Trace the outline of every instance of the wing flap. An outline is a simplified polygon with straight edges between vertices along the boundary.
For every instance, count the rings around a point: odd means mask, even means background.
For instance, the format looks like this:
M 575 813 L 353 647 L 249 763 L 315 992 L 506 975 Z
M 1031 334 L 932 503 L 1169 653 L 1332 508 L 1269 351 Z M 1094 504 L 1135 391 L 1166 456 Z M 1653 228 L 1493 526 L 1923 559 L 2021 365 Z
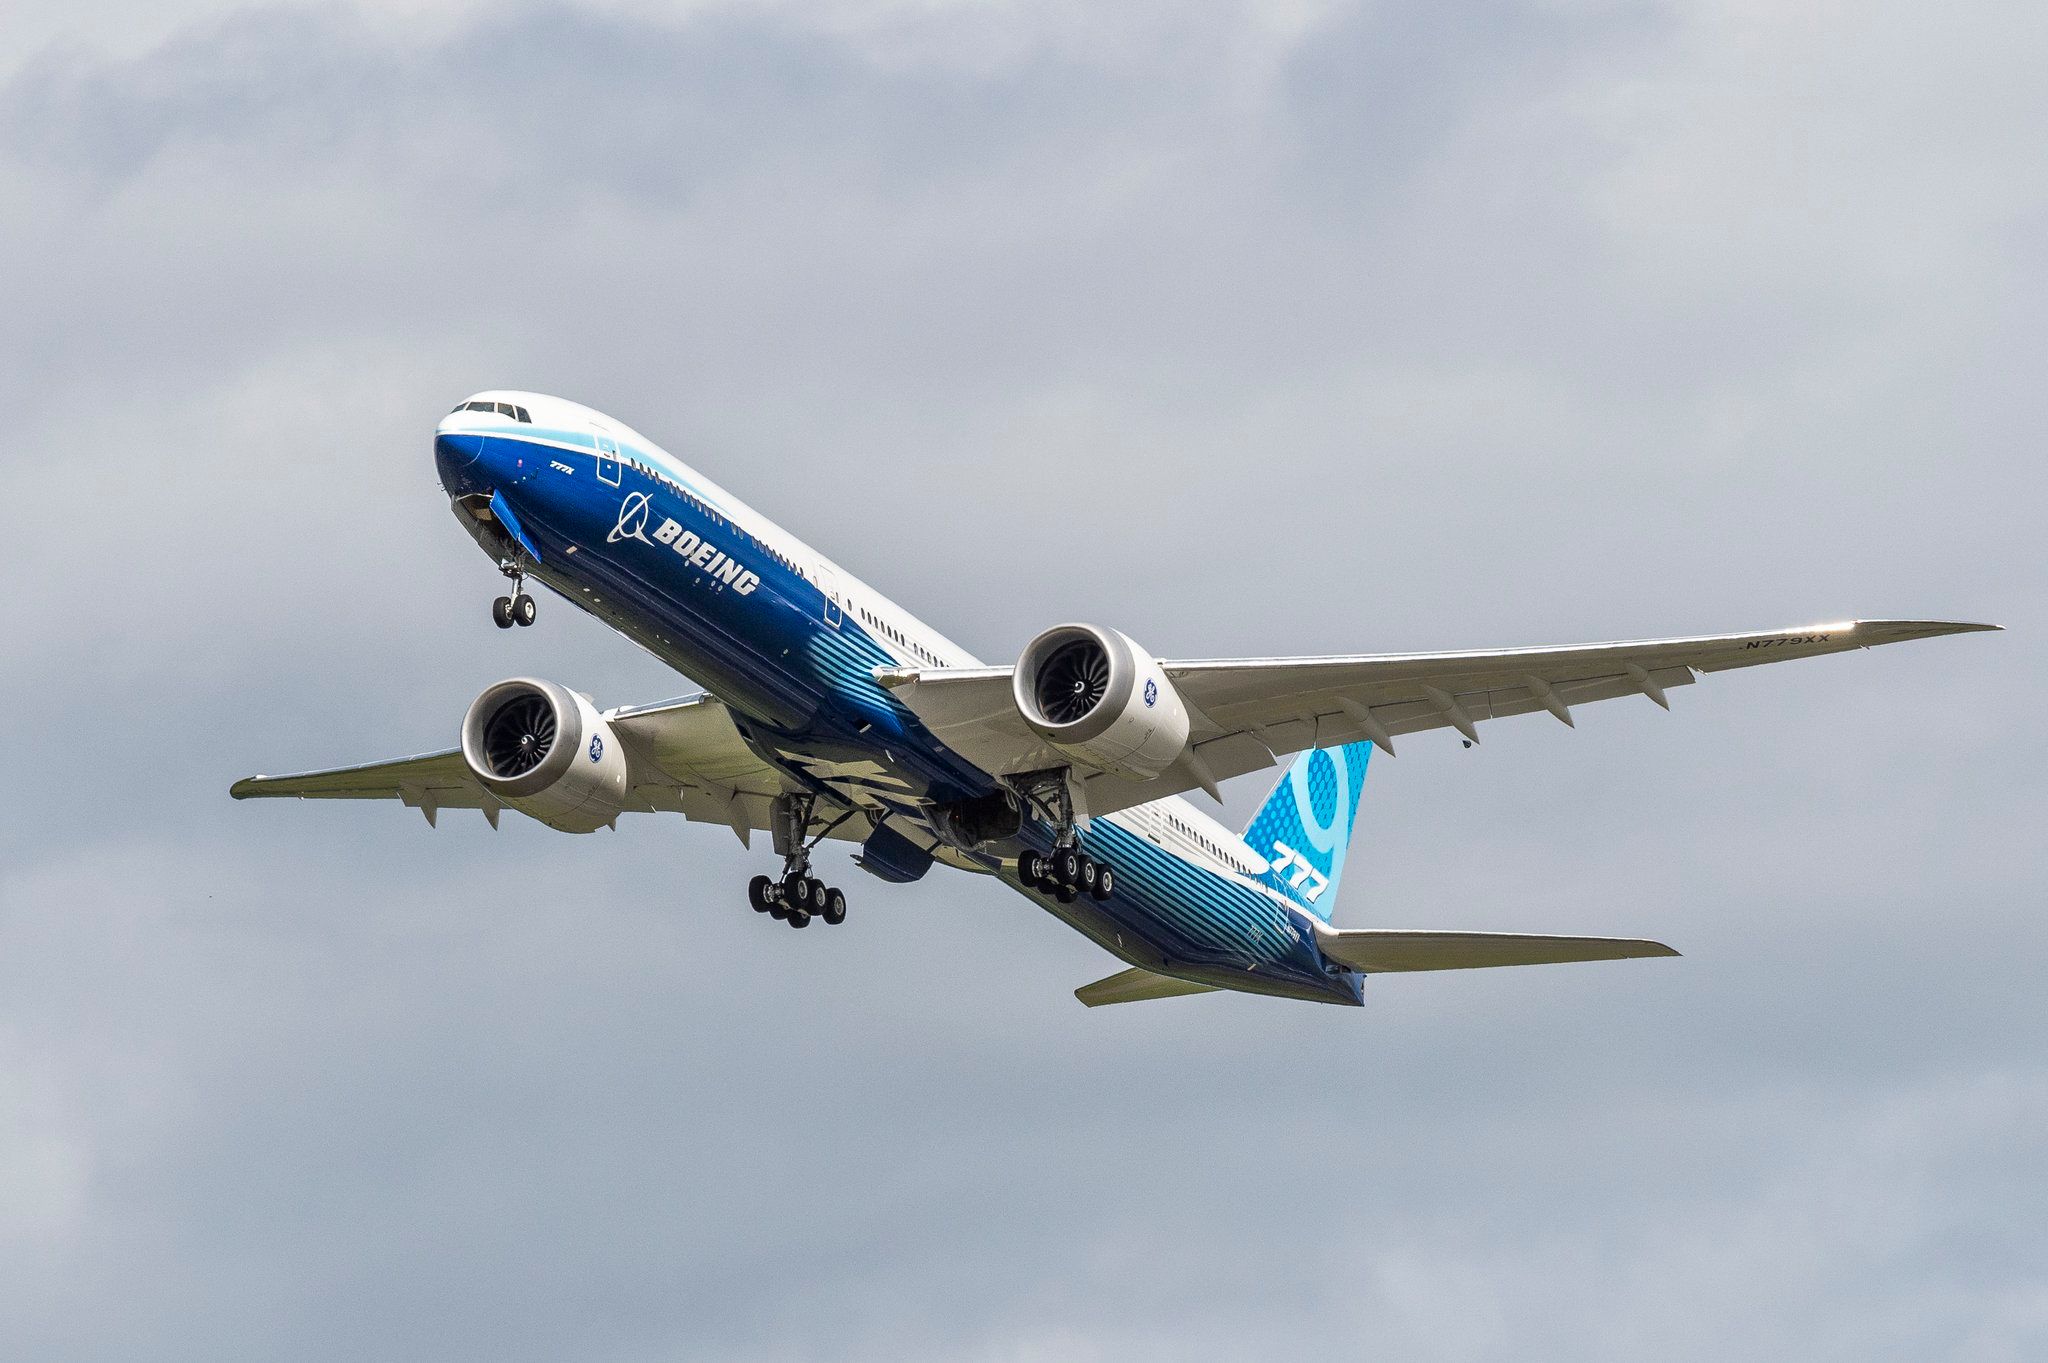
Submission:
M 1486 932 L 1377 929 L 1328 929 L 1317 926 L 1317 942 L 1326 958 L 1367 974 L 1679 956 L 1678 952 L 1662 943 L 1639 939 Z

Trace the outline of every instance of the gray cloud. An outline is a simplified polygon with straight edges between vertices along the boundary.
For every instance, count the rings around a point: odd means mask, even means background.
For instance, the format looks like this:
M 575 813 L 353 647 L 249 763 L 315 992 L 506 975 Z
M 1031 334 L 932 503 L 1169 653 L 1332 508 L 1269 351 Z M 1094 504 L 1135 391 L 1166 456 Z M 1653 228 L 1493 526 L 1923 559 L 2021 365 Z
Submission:
M 79 35 L 16 63 L 0 93 L 0 392 L 12 416 L 0 529 L 20 565 L 0 668 L 17 708 L 0 850 L 0 1355 L 45 1358 L 1228 1357 L 1329 1348 L 1425 1358 L 2027 1358 L 2041 1349 L 2042 1024 L 2040 627 L 2041 107 L 2031 12 L 1879 6 L 1851 24 L 1698 5 L 1222 8 L 1133 6 L 520 9 L 409 27 L 381 16 L 281 6 L 192 21 L 164 42 L 108 55 Z M 983 883 L 865 886 L 837 934 L 772 932 L 739 905 L 753 856 L 719 830 L 643 823 L 585 840 L 390 809 L 229 804 L 235 775 L 439 747 L 482 684 L 532 670 L 621 703 L 688 687 L 560 603 L 513 637 L 483 622 L 496 579 L 442 509 L 425 433 L 462 393 L 505 382 L 565 392 L 630 420 L 988 657 L 1071 615 L 1114 622 L 1165 655 L 1538 642 L 1877 614 L 1990 617 L 2013 631 L 1707 681 L 1674 700 L 1503 727 L 1475 751 L 1419 741 L 1376 769 L 1344 921 L 1645 933 L 1679 945 L 1683 962 L 1374 982 L 1362 1013 L 1221 997 L 1086 1013 L 1066 993 L 1115 963 Z

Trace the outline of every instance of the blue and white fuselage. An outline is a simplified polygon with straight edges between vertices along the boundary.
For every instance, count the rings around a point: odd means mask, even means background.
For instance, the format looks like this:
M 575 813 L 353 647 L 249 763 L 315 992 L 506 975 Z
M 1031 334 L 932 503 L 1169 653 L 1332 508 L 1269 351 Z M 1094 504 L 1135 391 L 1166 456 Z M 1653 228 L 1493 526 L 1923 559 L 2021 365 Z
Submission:
M 906 829 L 922 829 L 928 809 L 999 794 L 1003 783 L 941 741 L 876 679 L 877 669 L 977 667 L 962 649 L 631 428 L 577 404 L 532 393 L 490 392 L 477 395 L 440 422 L 435 441 L 436 467 L 459 516 L 490 554 L 515 557 L 523 571 L 626 635 L 724 702 L 749 746 L 791 778 L 841 802 L 851 795 Z M 1324 957 L 1311 913 L 1276 880 L 1271 860 L 1181 799 L 1169 798 L 1085 821 L 1080 849 L 1117 871 L 1109 897 L 1062 899 L 1025 886 L 1015 872 L 1020 854 L 1053 849 L 1053 826 L 1028 815 L 1014 837 L 973 847 L 935 845 L 939 860 L 998 876 L 1110 951 L 1135 966 L 1215 987 L 1348 1004 L 1360 1002 L 1360 975 Z
M 1077 622 L 1040 631 L 1010 665 L 987 666 L 631 428 L 577 404 L 537 394 L 493 391 L 463 402 L 438 427 L 435 460 L 457 518 L 516 585 L 491 608 L 499 628 L 534 623 L 533 577 L 708 688 L 704 696 L 600 712 L 589 697 L 533 677 L 490 686 L 469 705 L 457 748 L 353 766 L 240 779 L 233 798 L 394 800 L 419 810 L 431 826 L 442 809 L 477 809 L 495 825 L 508 808 L 564 832 L 595 832 L 627 813 L 670 813 L 772 837 L 782 877 L 755 876 L 747 891 L 752 908 L 795 927 L 846 922 L 846 895 L 811 873 L 811 851 L 828 838 L 860 844 L 860 868 L 887 882 L 914 881 L 938 863 L 998 877 L 1130 965 L 1074 992 L 1090 1007 L 1223 989 L 1356 1006 L 1365 974 L 1676 956 L 1657 940 L 1547 933 L 1337 927 L 1330 921 L 1370 759 L 1413 733 L 1454 729 L 1469 747 L 1482 723 L 1544 714 L 1570 726 L 1580 706 L 1633 697 L 1669 708 L 1668 692 L 1714 673 L 1995 627 L 1941 620 L 1864 620 L 1735 633 L 1467 651 L 1159 660 L 1122 632 Z M 1275 766 L 1283 772 L 1241 834 L 1234 834 L 1178 797 Z

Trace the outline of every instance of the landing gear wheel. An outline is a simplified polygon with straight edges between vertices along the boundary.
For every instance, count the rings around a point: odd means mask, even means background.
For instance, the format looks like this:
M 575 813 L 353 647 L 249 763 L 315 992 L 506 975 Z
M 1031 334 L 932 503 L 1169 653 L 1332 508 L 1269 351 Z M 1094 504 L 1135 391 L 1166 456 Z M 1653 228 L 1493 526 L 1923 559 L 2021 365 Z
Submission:
M 775 906 L 772 895 L 773 883 L 767 875 L 757 875 L 749 882 L 748 891 L 749 904 L 757 912 L 767 912 Z
M 1075 885 L 1079 891 L 1091 897 L 1097 897 L 1096 888 L 1101 867 L 1096 861 L 1085 855 L 1080 856 Z
M 1061 904 L 1068 904 L 1073 902 L 1076 896 L 1076 891 L 1070 886 L 1062 883 L 1054 888 L 1053 894 Z
M 1092 892 L 1095 899 L 1099 902 L 1106 901 L 1111 898 L 1114 892 L 1115 873 L 1109 864 L 1101 864 Z
M 797 928 L 802 928 L 808 926 L 812 916 L 810 912 L 801 908 L 797 908 L 790 911 L 786 919 L 790 926 Z
M 783 906 L 788 909 L 807 908 L 806 889 L 806 878 L 800 873 L 793 873 L 784 877 L 780 886 L 780 899 Z
M 844 894 L 836 887 L 827 890 L 821 917 L 829 925 L 838 925 L 844 922 L 846 915 L 846 900 Z
M 1055 851 L 1052 858 L 1052 870 L 1055 879 L 1061 887 L 1072 887 L 1078 883 L 1082 858 L 1079 853 L 1070 848 L 1062 848 Z
M 1034 850 L 1027 850 L 1020 855 L 1017 865 L 1017 873 L 1020 880 L 1026 887 L 1034 889 L 1040 888 L 1046 876 L 1046 859 Z
M 513 623 L 513 604 L 510 598 L 501 596 L 495 599 L 491 608 L 492 619 L 496 626 L 502 629 L 510 628 Z
M 511 619 L 518 625 L 524 627 L 533 625 L 537 616 L 537 604 L 532 596 L 522 593 L 513 598 L 511 605 Z

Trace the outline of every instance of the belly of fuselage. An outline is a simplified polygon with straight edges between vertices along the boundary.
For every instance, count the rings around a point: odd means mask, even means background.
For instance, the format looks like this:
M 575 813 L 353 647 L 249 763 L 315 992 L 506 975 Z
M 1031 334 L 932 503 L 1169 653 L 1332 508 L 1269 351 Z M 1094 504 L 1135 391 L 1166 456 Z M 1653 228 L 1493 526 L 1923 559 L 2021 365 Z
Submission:
M 1068 903 L 1020 884 L 1011 870 L 1002 873 L 1013 887 L 1129 964 L 1216 987 L 1353 1006 L 1361 1001 L 1356 975 L 1328 972 L 1304 920 L 1253 887 L 1172 854 L 1135 831 L 1105 817 L 1079 833 L 1082 851 L 1116 868 L 1116 888 L 1109 901 L 1098 903 L 1080 895 Z M 1046 853 L 1053 844 L 1052 829 L 1029 823 L 1018 843 Z

